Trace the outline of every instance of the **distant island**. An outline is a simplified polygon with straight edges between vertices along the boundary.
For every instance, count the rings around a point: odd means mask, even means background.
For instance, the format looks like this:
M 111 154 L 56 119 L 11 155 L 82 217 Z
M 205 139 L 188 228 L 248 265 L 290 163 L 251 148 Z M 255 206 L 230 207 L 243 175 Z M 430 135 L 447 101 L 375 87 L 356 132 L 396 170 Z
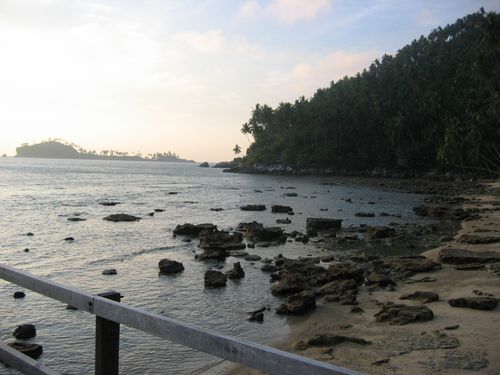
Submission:
M 131 155 L 126 152 L 122 152 L 114 150 L 103 150 L 99 153 L 93 150 L 87 150 L 75 144 L 66 142 L 58 139 L 51 139 L 30 145 L 26 143 L 16 148 L 16 157 L 27 158 L 44 158 L 67 159 L 83 159 L 106 160 L 141 161 L 181 162 L 193 162 L 195 161 L 180 158 L 177 154 L 170 151 L 162 153 L 156 153 L 143 156 L 139 153 Z

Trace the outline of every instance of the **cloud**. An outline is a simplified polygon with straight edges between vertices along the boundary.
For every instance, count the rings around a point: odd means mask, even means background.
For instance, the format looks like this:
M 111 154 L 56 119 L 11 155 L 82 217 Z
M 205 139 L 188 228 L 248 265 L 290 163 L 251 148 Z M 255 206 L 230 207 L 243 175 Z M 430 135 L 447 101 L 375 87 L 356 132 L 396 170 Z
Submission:
M 186 44 L 196 51 L 204 53 L 215 53 L 219 51 L 222 47 L 223 41 L 222 31 L 218 30 L 212 30 L 204 33 L 198 32 L 188 32 L 178 33 L 173 36 L 174 41 L 178 41 Z
M 309 21 L 315 18 L 321 12 L 328 11 L 331 6 L 331 0 L 272 0 L 263 6 L 258 0 L 247 0 L 240 8 L 239 16 L 247 18 L 268 16 L 275 18 L 284 23 L 291 24 L 302 20 Z
M 417 23 L 423 26 L 433 26 L 439 23 L 439 18 L 429 10 L 427 9 L 422 9 L 417 15 L 416 17 Z

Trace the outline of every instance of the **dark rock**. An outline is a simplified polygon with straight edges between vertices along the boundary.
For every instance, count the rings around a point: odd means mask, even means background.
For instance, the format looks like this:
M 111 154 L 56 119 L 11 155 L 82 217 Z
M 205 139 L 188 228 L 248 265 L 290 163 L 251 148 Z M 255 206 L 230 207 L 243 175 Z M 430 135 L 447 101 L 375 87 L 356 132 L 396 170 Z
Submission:
M 75 311 L 73 310 L 78 310 L 78 308 L 72 305 L 67 304 L 69 305 L 66 306 L 66 310 L 70 310 Z
M 274 213 L 286 213 L 293 212 L 293 209 L 289 206 L 277 205 L 273 205 L 271 208 L 271 212 Z
M 384 359 L 377 360 L 371 363 L 371 365 L 379 366 L 383 364 L 389 363 L 390 359 L 391 358 L 382 358 Z
M 75 240 L 74 237 L 68 237 L 64 238 L 64 241 L 74 241 Z
M 386 288 L 388 286 L 395 286 L 396 282 L 389 276 L 384 274 L 375 272 L 372 272 L 366 276 L 366 280 L 368 285 L 376 285 L 382 288 Z
M 195 224 L 186 223 L 181 225 L 177 225 L 173 231 L 174 235 L 182 235 L 191 236 L 195 237 L 200 235 L 201 232 L 213 232 L 217 230 L 217 226 L 213 224 L 208 223 L 193 225 Z
M 146 214 L 151 217 L 154 216 L 155 213 L 153 212 L 149 212 L 151 213 Z
M 24 235 L 29 236 L 33 236 L 35 235 L 31 232 L 28 232 Z
M 364 313 L 364 311 L 361 307 L 357 306 L 353 306 L 350 311 L 352 313 Z
M 342 224 L 342 220 L 340 219 L 318 218 L 307 218 L 306 221 L 306 229 L 316 230 L 320 231 L 323 230 L 340 229 Z
M 288 197 L 296 197 L 299 195 L 296 193 L 284 193 L 283 196 Z
M 500 261 L 500 253 L 493 251 L 472 251 L 460 249 L 454 249 L 446 248 L 448 249 L 443 249 L 439 252 L 439 256 L 440 260 L 444 263 L 453 264 L 459 264 L 482 263 L 496 262 Z
M 99 202 L 100 205 L 107 206 L 114 206 L 122 203 L 118 202 L 112 201 L 102 201 L 104 202 Z
M 77 222 L 86 221 L 86 219 L 85 218 L 75 217 L 71 217 L 66 220 L 72 222 Z
M 224 251 L 225 253 L 224 258 L 230 254 L 226 253 L 231 250 L 242 250 L 246 248 L 246 244 L 242 243 L 243 239 L 242 233 L 236 232 L 232 232 L 220 231 L 216 230 L 212 232 L 202 232 L 200 235 L 200 240 L 199 247 L 205 250 L 205 255 L 215 251 Z M 200 259 L 207 258 L 202 253 L 199 258 Z
M 303 278 L 296 274 L 291 273 L 287 273 L 281 280 L 276 283 L 272 286 L 271 291 L 273 295 L 286 295 L 290 294 L 299 293 L 305 290 L 307 286 Z
M 381 310 L 374 315 L 377 322 L 388 322 L 392 325 L 403 325 L 414 322 L 420 322 L 432 320 L 434 316 L 432 310 L 425 306 L 411 306 L 400 304 L 386 303 L 388 304 L 383 305 Z
M 42 355 L 43 351 L 43 347 L 42 346 L 38 344 L 19 342 L 12 342 L 7 344 L 9 345 L 9 346 L 18 351 L 34 359 L 38 358 Z
M 493 273 L 497 275 L 498 276 L 500 276 L 500 262 L 496 263 L 490 264 L 488 270 Z
M 21 291 L 17 291 L 13 294 L 13 298 L 17 299 L 21 299 L 25 297 L 25 293 Z
M 375 214 L 372 212 L 358 212 L 354 214 L 356 215 L 354 216 L 359 217 L 375 217 Z
M 166 211 L 164 209 L 156 208 L 155 207 L 154 212 L 159 213 Z
M 428 291 L 415 291 L 414 293 L 402 295 L 399 299 L 402 300 L 414 300 L 419 301 L 423 303 L 426 303 L 436 301 L 439 299 L 439 295 L 437 293 Z
M 366 235 L 369 240 L 380 239 L 391 237 L 393 237 L 396 233 L 394 228 L 386 227 L 368 227 L 367 232 L 366 230 Z
M 177 261 L 166 258 L 159 260 L 159 265 L 160 273 L 163 274 L 175 274 L 184 271 L 184 267 L 182 263 Z
M 118 214 L 112 214 L 108 216 L 104 217 L 104 220 L 115 222 L 128 222 L 142 220 L 140 219 L 142 218 L 131 215 L 120 213 Z
M 204 162 L 200 164 L 199 167 L 206 168 L 210 167 L 209 166 L 208 162 Z
M 342 343 L 347 342 L 363 345 L 367 345 L 371 344 L 371 342 L 361 338 L 339 335 L 325 333 L 327 334 L 319 334 L 312 337 L 307 341 L 307 346 L 334 346 Z
M 361 266 L 354 263 L 347 262 L 338 263 L 332 264 L 327 268 L 334 280 L 344 280 L 353 279 L 360 284 L 364 279 L 365 269 Z
M 210 211 L 219 212 L 225 210 L 222 208 L 219 207 L 215 208 L 210 208 Z
M 281 224 L 290 224 L 291 222 L 292 221 L 288 218 L 283 218 L 285 219 L 278 219 L 277 218 L 276 223 Z
M 25 248 L 24 251 L 25 252 L 30 252 L 30 249 L 29 248 Z
M 250 205 L 240 206 L 240 209 L 244 211 L 262 211 L 266 210 L 266 206 L 261 204 L 257 204 L 255 205 Z
M 483 236 L 468 234 L 464 234 L 459 238 L 459 242 L 470 244 L 488 244 L 493 243 L 500 242 L 500 237 L 496 236 Z
M 357 282 L 351 278 L 346 280 L 335 280 L 327 283 L 320 287 L 315 293 L 317 295 L 335 295 L 339 300 L 343 296 L 348 293 L 354 292 L 354 295 L 357 291 Z
M 464 307 L 473 309 L 484 310 L 492 310 L 496 308 L 498 304 L 497 298 L 487 297 L 466 297 L 464 298 L 459 298 L 451 299 L 448 301 L 451 307 Z
M 312 292 L 308 291 L 303 291 L 303 292 L 296 294 L 290 296 L 286 298 L 283 304 L 276 310 L 278 314 L 292 314 L 296 315 L 303 314 L 309 311 L 316 309 L 316 301 L 314 296 Z
M 262 259 L 261 256 L 253 254 L 250 254 L 246 255 L 244 259 L 248 261 L 258 261 Z
M 435 262 L 430 259 L 423 256 L 403 256 L 399 257 L 391 257 L 385 258 L 382 262 L 383 266 L 388 269 L 410 274 L 424 272 L 432 271 L 440 267 L 439 263 Z
M 205 272 L 204 279 L 204 284 L 206 288 L 210 288 L 225 287 L 227 281 L 226 277 L 222 272 L 213 270 L 209 270 Z
M 457 324 L 456 325 L 448 326 L 444 327 L 445 330 L 455 330 L 459 328 L 461 326 Z
M 244 277 L 245 275 L 245 273 L 241 266 L 239 262 L 237 262 L 233 264 L 233 269 L 227 272 L 226 273 L 226 278 L 231 279 L 240 279 Z
M 454 266 L 453 269 L 458 270 L 466 271 L 473 270 L 485 269 L 485 264 L 460 264 Z
M 17 339 L 28 339 L 32 338 L 36 336 L 36 329 L 34 325 L 30 324 L 22 324 L 24 325 L 19 325 L 15 330 L 13 334 L 13 336 Z
M 263 322 L 264 318 L 264 316 L 263 312 L 252 312 L 249 317 L 248 320 L 251 322 Z
M 117 270 L 115 269 L 106 269 L 101 273 L 104 275 L 115 275 L 117 274 Z

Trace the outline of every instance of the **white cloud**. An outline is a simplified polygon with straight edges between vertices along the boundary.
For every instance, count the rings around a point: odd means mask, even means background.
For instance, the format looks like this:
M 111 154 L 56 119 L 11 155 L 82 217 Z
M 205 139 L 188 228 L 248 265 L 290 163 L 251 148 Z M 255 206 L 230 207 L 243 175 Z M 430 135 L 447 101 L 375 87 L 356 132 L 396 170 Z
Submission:
M 223 40 L 222 31 L 218 30 L 212 30 L 204 33 L 198 32 L 188 32 L 178 33 L 173 36 L 174 41 L 179 41 L 188 45 L 196 51 L 206 53 L 214 53 L 219 52 L 222 46 Z
M 244 17 L 256 17 L 269 16 L 277 19 L 284 23 L 292 24 L 298 21 L 304 20 L 308 21 L 314 19 L 319 13 L 330 10 L 332 0 L 272 0 L 263 5 L 256 0 L 247 0 L 240 8 L 239 16 Z

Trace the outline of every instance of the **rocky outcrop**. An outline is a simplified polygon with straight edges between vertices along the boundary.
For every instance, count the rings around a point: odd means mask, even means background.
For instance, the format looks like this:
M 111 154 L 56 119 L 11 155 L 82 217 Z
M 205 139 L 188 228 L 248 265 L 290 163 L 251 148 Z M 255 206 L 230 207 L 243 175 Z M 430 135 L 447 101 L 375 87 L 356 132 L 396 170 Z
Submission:
M 451 307 L 462 307 L 480 310 L 492 310 L 496 308 L 498 304 L 497 298 L 487 297 L 466 297 L 464 298 L 459 298 L 451 299 L 448 301 Z
M 205 288 L 212 288 L 225 287 L 227 281 L 226 277 L 222 272 L 213 270 L 209 270 L 205 272 L 204 278 L 204 282 Z
M 448 248 L 442 249 L 439 253 L 439 257 L 441 262 L 451 264 L 460 264 L 479 263 L 500 262 L 500 253 L 493 251 L 472 251 L 460 249 L 453 249 Z
M 240 279 L 244 277 L 245 275 L 245 273 L 241 266 L 242 265 L 238 262 L 237 262 L 233 264 L 233 269 L 227 272 L 226 273 L 226 278 L 231 279 Z
M 223 260 L 228 256 L 230 250 L 241 250 L 246 248 L 246 244 L 242 243 L 243 239 L 243 234 L 236 232 L 216 231 L 211 232 L 202 232 L 200 235 L 200 240 L 199 247 L 203 249 L 203 253 L 196 255 L 196 258 L 202 260 L 208 259 Z
M 331 230 L 340 229 L 342 224 L 342 220 L 340 219 L 318 218 L 307 218 L 306 221 L 306 229 L 309 230 L 315 230 L 319 231 L 324 230 Z
M 461 236 L 460 235 L 459 242 L 463 243 L 472 244 L 487 244 L 500 242 L 500 237 L 498 236 L 483 236 L 471 234 L 465 234 Z
M 166 258 L 159 260 L 159 264 L 160 274 L 175 274 L 184 271 L 184 267 L 182 263 L 177 261 Z
M 30 324 L 24 324 L 18 326 L 13 333 L 13 336 L 17 339 L 28 339 L 32 338 L 36 336 L 36 329 L 34 325 Z
M 7 344 L 9 345 L 9 346 L 18 351 L 34 359 L 36 359 L 40 357 L 43 353 L 43 348 L 41 345 L 32 343 L 18 342 L 12 342 Z
M 240 209 L 244 211 L 264 211 L 266 210 L 266 206 L 262 204 L 252 204 L 248 205 L 240 206 Z
M 210 167 L 209 166 L 208 162 L 204 162 L 200 164 L 199 167 L 206 168 Z
M 312 310 L 316 309 L 316 301 L 313 293 L 309 291 L 305 291 L 300 293 L 292 295 L 286 298 L 283 304 L 276 310 L 278 314 L 292 314 L 296 315 L 303 314 Z
M 182 235 L 196 237 L 202 232 L 213 232 L 217 230 L 217 226 L 213 224 L 208 223 L 200 224 L 194 224 L 186 223 L 181 225 L 177 225 L 173 231 L 174 235 Z
M 141 220 L 141 218 L 132 215 L 120 213 L 116 214 L 112 214 L 108 216 L 104 217 L 104 220 L 114 222 L 128 222 Z
M 276 283 L 271 287 L 271 291 L 273 295 L 291 295 L 289 294 L 299 293 L 303 291 L 307 288 L 307 285 L 301 276 L 293 273 L 287 273 L 281 280 Z
M 377 322 L 388 322 L 392 325 L 403 325 L 414 322 L 420 322 L 432 320 L 434 316 L 432 310 L 425 306 L 411 306 L 400 304 L 386 303 L 388 304 L 383 305 L 381 310 L 374 315 Z
M 415 291 L 415 292 L 408 294 L 404 294 L 398 299 L 403 300 L 415 300 L 423 303 L 427 303 L 436 301 L 439 299 L 439 295 L 437 293 L 429 291 Z

